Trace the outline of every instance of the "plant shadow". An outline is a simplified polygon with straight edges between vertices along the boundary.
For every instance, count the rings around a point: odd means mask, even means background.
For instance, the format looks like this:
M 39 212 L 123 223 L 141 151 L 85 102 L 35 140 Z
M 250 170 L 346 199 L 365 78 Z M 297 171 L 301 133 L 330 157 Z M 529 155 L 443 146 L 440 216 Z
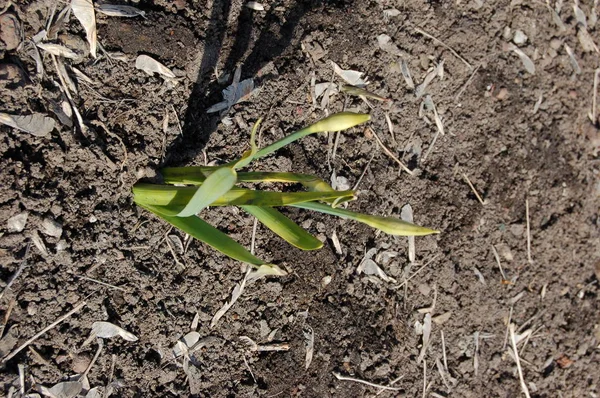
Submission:
M 271 3 L 268 11 L 256 11 L 242 4 L 237 21 L 232 45 L 223 64 L 223 72 L 232 72 L 237 66 L 241 64 L 242 79 L 253 77 L 269 62 L 282 55 L 292 42 L 296 29 L 308 14 L 327 7 L 346 8 L 355 0 L 298 0 L 296 1 L 281 1 Z M 221 92 L 225 85 L 220 85 L 213 76 L 224 46 L 228 29 L 227 22 L 235 0 L 214 0 L 210 16 L 210 22 L 206 34 L 206 40 L 196 80 L 189 100 L 183 123 L 183 133 L 168 145 L 162 166 L 179 166 L 187 164 L 198 156 L 202 151 L 211 136 L 217 129 L 221 119 L 218 113 L 206 113 L 209 107 L 222 100 Z M 262 18 L 262 27 L 259 33 L 255 31 L 256 21 Z M 262 77 L 262 82 L 273 76 L 267 75 Z

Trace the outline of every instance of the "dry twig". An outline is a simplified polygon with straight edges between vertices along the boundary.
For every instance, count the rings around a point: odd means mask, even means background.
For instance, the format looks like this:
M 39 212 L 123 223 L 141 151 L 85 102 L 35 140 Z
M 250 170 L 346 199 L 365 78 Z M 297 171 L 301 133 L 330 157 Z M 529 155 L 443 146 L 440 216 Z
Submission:
M 45 328 L 43 329 L 16 349 L 14 350 L 2 360 L 3 365 L 4 364 L 14 357 L 21 351 L 41 336 L 77 312 L 87 304 L 83 301 L 70 311 Z

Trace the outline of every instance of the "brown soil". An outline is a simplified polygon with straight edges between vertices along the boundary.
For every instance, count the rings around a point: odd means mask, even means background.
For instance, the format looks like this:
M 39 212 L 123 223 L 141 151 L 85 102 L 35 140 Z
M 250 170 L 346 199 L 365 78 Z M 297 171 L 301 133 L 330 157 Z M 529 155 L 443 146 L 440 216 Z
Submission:
M 373 397 L 378 389 L 333 377 L 333 372 L 385 385 L 403 376 L 385 396 L 423 396 L 423 369 L 429 396 L 482 397 L 522 396 L 516 365 L 505 341 L 509 314 L 519 333 L 533 331 L 526 344 L 518 344 L 524 378 L 532 397 L 593 397 L 600 394 L 600 314 L 599 310 L 600 226 L 600 131 L 589 119 L 598 53 L 583 51 L 571 2 L 565 2 L 560 16 L 567 29 L 561 32 L 544 2 L 499 1 L 495 2 L 459 1 L 264 1 L 267 11 L 251 11 L 239 0 L 189 1 L 142 0 L 134 3 L 146 12 L 146 19 L 98 16 L 98 40 L 107 51 L 123 51 L 130 61 L 86 58 L 78 63 L 68 61 L 96 83 L 80 85 L 75 100 L 89 131 L 61 126 L 45 139 L 1 126 L 0 221 L 0 277 L 4 286 L 24 260 L 27 266 L 0 300 L 3 323 L 0 352 L 1 358 L 82 301 L 88 304 L 3 365 L 0 390 L 20 389 L 18 365 L 23 364 L 27 391 L 34 392 L 33 380 L 48 387 L 84 370 L 97 349 L 96 342 L 81 349 L 94 321 L 109 321 L 139 336 L 138 342 L 109 339 L 88 375 L 91 386 L 113 385 L 113 396 L 236 396 Z M 362 128 L 342 133 L 331 170 L 327 160 L 333 146 L 326 136 L 309 137 L 256 164 L 256 169 L 307 172 L 329 180 L 333 170 L 354 185 L 374 154 L 351 209 L 375 214 L 398 215 L 403 205 L 411 203 L 417 223 L 442 230 L 438 236 L 417 238 L 417 265 L 408 265 L 405 238 L 395 238 L 349 221 L 295 210 L 285 212 L 327 243 L 320 252 L 300 252 L 259 226 L 256 241 L 256 254 L 292 271 L 289 276 L 262 280 L 247 287 L 242 297 L 212 330 L 209 322 L 243 276 L 240 264 L 195 241 L 176 262 L 163 238 L 169 226 L 132 204 L 131 186 L 141 178 L 152 178 L 162 165 L 187 165 L 229 161 L 246 149 L 251 123 L 264 116 L 263 145 L 324 116 L 323 111 L 312 107 L 310 81 L 326 82 L 332 79 L 331 59 L 342 67 L 366 72 L 370 79 L 369 90 L 394 100 L 392 105 L 374 102 L 371 110 L 359 99 L 348 98 L 347 107 L 372 114 L 370 125 L 393 152 L 415 170 L 415 177 L 402 172 Z M 3 51 L 3 65 L 18 65 L 24 76 L 1 81 L 1 111 L 12 114 L 51 113 L 51 100 L 62 101 L 52 60 L 45 56 L 46 77 L 36 78 L 35 63 L 23 48 Z M 446 129 L 423 162 L 437 129 L 418 116 L 420 103 L 398 70 L 399 56 L 378 49 L 376 37 L 386 32 L 403 53 L 417 84 L 423 81 L 428 68 L 444 60 L 444 79 L 435 79 L 428 88 Z M 213 72 L 231 73 L 240 64 L 243 78 L 254 77 L 261 90 L 249 101 L 235 106 L 229 113 L 234 125 L 227 127 L 205 109 L 221 100 L 222 89 Z M 249 247 L 254 219 L 232 208 L 206 211 L 206 220 Z M 171 349 L 199 314 L 198 331 L 209 343 L 193 355 L 188 378 L 178 361 L 171 360 Z M 23 0 L 12 7 L 29 39 L 44 27 L 51 0 Z M 380 266 L 400 282 L 426 264 L 404 287 L 355 274 L 362 257 L 376 247 Z M 450 313 L 446 322 L 434 323 L 425 362 L 417 362 L 423 338 L 415 333 L 415 324 L 425 318 L 418 310 L 432 305 L 437 288 L 433 317 Z M 175 86 L 134 68 L 138 54 L 152 55 L 183 77 Z M 534 60 L 536 72 L 530 75 L 514 52 L 503 51 L 505 27 L 522 30 L 529 40 L 519 47 Z M 248 353 L 240 335 L 267 344 L 267 335 L 276 328 L 274 342 L 289 342 L 289 351 Z M 313 364 L 305 371 L 305 330 L 308 325 L 314 330 L 315 344 Z M 61 32 L 71 44 L 86 36 L 73 16 Z M 8 218 L 26 210 L 30 212 L 24 231 L 8 232 Z M 443 361 L 441 333 L 444 337 L 449 375 L 457 381 L 445 385 L 435 361 Z M 45 235 L 42 223 L 48 216 L 63 225 L 61 237 Z M 455 50 L 474 67 L 470 69 L 449 50 L 416 32 L 419 27 Z M 527 259 L 526 200 L 530 204 L 531 262 Z M 564 43 L 573 49 L 582 73 L 575 76 Z M 389 135 L 384 115 L 388 110 L 395 128 L 395 143 Z M 47 249 L 46 255 L 30 241 L 36 230 Z M 482 205 L 462 177 L 465 173 L 486 202 Z M 342 110 L 345 98 L 333 97 L 330 112 Z M 336 231 L 344 253 L 337 254 L 330 237 Z M 383 10 L 396 7 L 401 14 L 384 20 Z M 491 248 L 496 247 L 507 281 L 503 279 Z M 589 17 L 592 1 L 582 1 L 581 8 Z M 589 26 L 592 39 L 600 44 L 599 30 Z M 162 127 L 167 112 L 170 118 L 166 135 Z M 333 276 L 330 285 L 321 286 L 324 276 Z M 399 252 L 386 262 L 383 252 Z M 82 276 L 121 288 L 106 287 Z M 533 108 L 541 94 L 542 101 L 536 113 Z M 184 128 L 180 135 L 175 112 Z

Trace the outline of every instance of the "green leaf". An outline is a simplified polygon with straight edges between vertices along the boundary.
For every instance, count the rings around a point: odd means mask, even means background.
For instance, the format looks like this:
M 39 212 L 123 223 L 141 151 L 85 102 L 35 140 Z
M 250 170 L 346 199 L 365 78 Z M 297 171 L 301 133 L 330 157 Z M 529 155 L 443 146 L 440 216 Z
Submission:
M 223 167 L 218 169 L 210 175 L 198 189 L 193 196 L 177 216 L 181 217 L 188 217 L 197 214 L 231 189 L 237 181 L 237 174 L 233 168 Z
M 237 172 L 238 182 L 244 182 L 267 183 L 274 182 L 297 183 L 301 184 L 311 191 L 329 191 L 334 190 L 325 181 L 315 176 L 305 174 L 285 172 Z M 206 179 L 211 174 L 221 166 L 190 166 L 188 167 L 177 167 L 165 168 L 160 171 L 166 184 L 186 184 L 201 185 Z
M 333 201 L 337 199 L 346 201 L 355 199 L 354 191 L 338 191 L 296 192 L 279 192 L 255 190 L 234 187 L 223 195 L 212 202 L 211 206 L 237 205 L 274 206 L 283 206 L 310 201 Z M 164 214 L 177 215 L 180 211 L 197 193 L 204 185 L 197 187 L 193 186 L 179 187 L 168 185 L 161 185 L 138 183 L 133 187 L 134 199 L 139 203 L 157 206 L 168 206 L 172 211 L 166 210 Z
M 396 218 L 376 216 L 357 213 L 347 210 L 336 208 L 326 205 L 314 202 L 308 202 L 291 205 L 291 206 L 317 211 L 324 213 L 354 220 L 365 224 L 389 234 L 400 236 L 421 236 L 440 233 L 438 231 L 412 224 Z
M 349 112 L 341 112 L 323 119 L 288 136 L 260 150 L 254 155 L 254 160 L 270 154 L 283 147 L 305 136 L 316 133 L 330 131 L 328 132 L 333 132 L 347 129 L 370 120 L 370 115 L 366 114 L 360 114 Z
M 142 207 L 158 216 L 177 228 L 192 236 L 200 241 L 205 243 L 224 254 L 232 258 L 252 265 L 259 266 L 267 264 L 253 255 L 246 249 L 227 235 L 206 222 L 195 215 L 188 217 L 176 217 L 163 215 L 154 206 L 137 203 Z
M 254 125 L 252 130 L 251 135 L 250 141 L 251 149 L 245 152 L 241 159 L 240 159 L 234 164 L 233 168 L 236 169 L 244 167 L 250 163 L 254 159 L 254 155 L 257 153 L 258 149 L 255 142 L 255 136 L 262 119 L 258 119 Z
M 254 216 L 269 229 L 294 246 L 304 250 L 314 250 L 322 247 L 324 244 L 277 210 L 271 207 L 245 206 L 240 206 L 246 211 Z

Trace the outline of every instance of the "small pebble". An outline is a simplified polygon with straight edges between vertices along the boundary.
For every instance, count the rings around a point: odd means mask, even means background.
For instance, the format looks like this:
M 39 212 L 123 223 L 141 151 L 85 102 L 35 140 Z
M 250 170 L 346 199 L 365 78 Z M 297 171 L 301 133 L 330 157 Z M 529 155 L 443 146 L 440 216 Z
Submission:
M 322 278 L 321 283 L 322 288 L 324 288 L 329 284 L 330 284 L 332 280 L 332 276 L 329 276 L 329 275 Z
M 52 237 L 59 238 L 62 234 L 63 228 L 62 230 L 62 225 L 53 219 L 49 217 L 45 217 L 42 223 L 42 232 L 47 235 Z
M 523 224 L 514 224 L 510 226 L 510 232 L 516 237 L 520 237 L 523 235 L 525 228 Z
M 557 50 L 561 48 L 562 46 L 562 42 L 561 40 L 557 38 L 553 38 L 550 42 L 550 47 L 555 50 Z
M 506 99 L 507 98 L 509 93 L 507 88 L 501 88 L 496 96 L 497 99 L 502 100 Z
M 516 30 L 514 33 L 513 38 L 513 42 L 517 45 L 521 45 L 527 42 L 528 38 L 524 33 L 524 32 L 520 30 Z
M 13 233 L 18 233 L 22 232 L 25 227 L 27 220 L 28 216 L 28 212 L 23 212 L 21 213 L 16 215 L 10 218 L 9 219 L 7 223 L 8 231 L 8 232 Z

